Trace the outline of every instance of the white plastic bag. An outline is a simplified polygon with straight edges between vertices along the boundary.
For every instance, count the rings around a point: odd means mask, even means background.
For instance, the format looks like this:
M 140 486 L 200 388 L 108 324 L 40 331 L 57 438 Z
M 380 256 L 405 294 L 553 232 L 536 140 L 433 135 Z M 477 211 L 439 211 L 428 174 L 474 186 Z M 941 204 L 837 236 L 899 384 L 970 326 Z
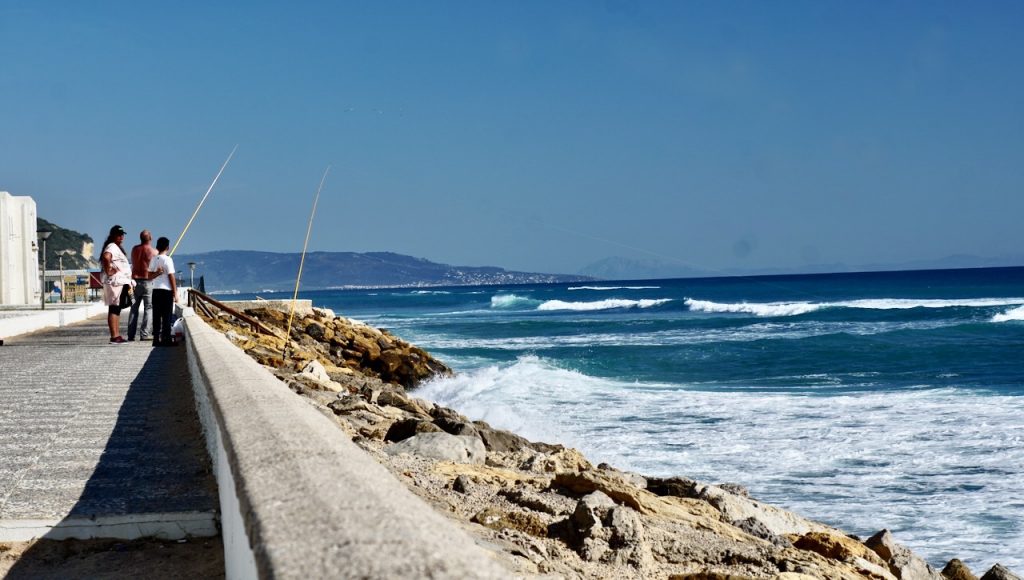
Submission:
M 184 336 L 184 327 L 182 318 L 178 318 L 172 326 L 171 332 L 174 342 L 183 342 Z

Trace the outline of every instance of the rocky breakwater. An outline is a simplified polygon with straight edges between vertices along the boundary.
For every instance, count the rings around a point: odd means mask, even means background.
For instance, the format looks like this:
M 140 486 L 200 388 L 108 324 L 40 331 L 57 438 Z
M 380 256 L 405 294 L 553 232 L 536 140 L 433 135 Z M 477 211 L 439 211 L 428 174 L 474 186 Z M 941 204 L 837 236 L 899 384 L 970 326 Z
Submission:
M 968 580 L 977 578 L 960 560 L 952 560 L 939 572 L 883 530 L 865 540 L 750 497 L 745 489 L 735 484 L 711 485 L 683 477 L 657 478 L 626 472 L 604 464 L 594 466 L 576 450 L 559 445 L 534 442 L 411 395 L 409 391 L 425 379 L 453 372 L 426 352 L 385 332 L 317 308 L 296 316 L 288 358 L 281 358 L 287 314 L 271 309 L 249 309 L 245 313 L 278 332 L 279 336 L 261 335 L 225 316 L 207 321 L 338 424 L 340 430 L 388 468 L 415 493 L 477 537 L 510 567 L 510 575 L 576 578 L 656 578 L 726 580 L 750 578 L 797 579 Z M 996 564 L 980 580 L 1020 580 L 1012 572 Z

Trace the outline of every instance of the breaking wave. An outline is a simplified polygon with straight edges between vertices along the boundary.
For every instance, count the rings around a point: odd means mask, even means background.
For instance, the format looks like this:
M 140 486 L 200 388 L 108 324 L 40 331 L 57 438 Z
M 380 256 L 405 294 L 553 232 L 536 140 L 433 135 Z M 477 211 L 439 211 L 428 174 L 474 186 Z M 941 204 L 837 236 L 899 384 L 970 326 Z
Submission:
M 580 286 L 576 287 L 569 287 L 568 291 L 585 290 L 599 291 L 618 290 L 635 290 L 656 289 L 660 289 L 660 286 Z
M 1020 306 L 1016 308 L 1011 309 L 1006 312 L 994 315 L 990 322 L 1022 321 L 1024 321 L 1024 306 Z
M 544 311 L 569 310 L 576 311 L 590 311 L 614 309 L 641 308 L 648 308 L 664 304 L 673 299 L 643 299 L 639 300 L 621 299 L 611 299 L 587 302 L 569 302 L 558 300 L 551 300 L 544 302 L 537 307 L 537 310 Z
M 903 299 L 887 298 L 815 303 L 817 302 L 723 303 L 687 298 L 684 302 L 691 311 L 714 313 L 745 313 L 764 317 L 801 315 L 827 308 L 848 308 L 882 310 L 924 308 L 975 307 L 979 308 L 1016 305 L 1024 304 L 1024 298 L 935 299 Z M 1019 308 L 1004 314 L 1016 312 Z
M 541 301 L 513 294 L 499 294 L 491 297 L 491 308 L 500 309 L 520 309 L 535 306 L 541 304 Z

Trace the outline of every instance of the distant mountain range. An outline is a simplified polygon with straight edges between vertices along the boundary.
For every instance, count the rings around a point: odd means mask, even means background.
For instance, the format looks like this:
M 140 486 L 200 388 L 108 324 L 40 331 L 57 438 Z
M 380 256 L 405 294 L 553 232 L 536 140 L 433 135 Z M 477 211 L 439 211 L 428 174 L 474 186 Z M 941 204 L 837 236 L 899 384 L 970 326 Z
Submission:
M 802 274 L 912 270 L 1024 266 L 1024 255 L 987 258 L 969 255 L 956 255 L 934 260 L 922 260 L 898 263 L 881 263 L 853 265 L 842 263 L 816 264 L 786 268 L 732 269 L 716 270 L 692 268 L 673 261 L 648 258 L 609 257 L 590 264 L 580 270 L 579 274 L 601 279 L 616 280 L 633 280 L 735 276 Z
M 471 267 L 442 264 L 415 257 L 388 252 L 355 253 L 351 252 L 311 252 L 306 255 L 302 277 L 302 288 L 306 290 L 345 287 L 473 285 L 518 284 L 586 281 L 592 279 L 587 276 L 534 273 L 510 271 L 496 267 Z M 297 253 L 279 253 L 252 251 L 225 250 L 196 254 L 178 254 L 174 256 L 175 266 L 187 281 L 189 274 L 188 262 L 196 262 L 195 277 L 197 283 L 203 277 L 207 291 L 214 292 L 234 291 L 247 292 L 292 290 L 294 286 L 301 256 Z

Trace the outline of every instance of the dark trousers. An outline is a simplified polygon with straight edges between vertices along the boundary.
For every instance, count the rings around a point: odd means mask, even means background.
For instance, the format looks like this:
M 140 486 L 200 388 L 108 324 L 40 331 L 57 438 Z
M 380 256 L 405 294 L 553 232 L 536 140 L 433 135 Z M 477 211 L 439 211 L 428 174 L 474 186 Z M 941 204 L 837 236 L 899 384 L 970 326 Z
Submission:
M 153 289 L 152 293 L 153 313 L 153 333 L 154 343 L 171 343 L 171 318 L 173 306 L 173 294 L 170 290 L 160 289 Z

